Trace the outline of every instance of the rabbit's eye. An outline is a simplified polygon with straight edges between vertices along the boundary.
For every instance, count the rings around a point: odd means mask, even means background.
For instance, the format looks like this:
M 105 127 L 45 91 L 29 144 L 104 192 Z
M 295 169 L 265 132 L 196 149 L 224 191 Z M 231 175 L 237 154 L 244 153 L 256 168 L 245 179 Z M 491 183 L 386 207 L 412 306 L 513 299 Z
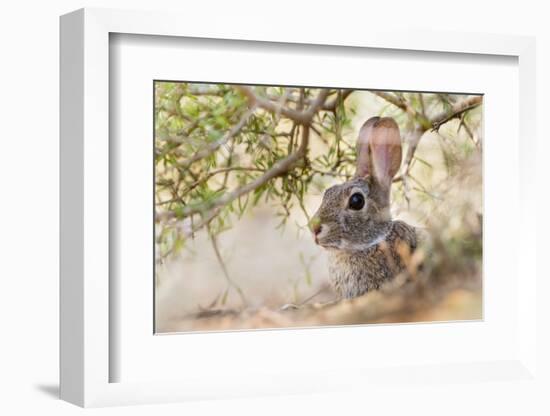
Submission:
M 353 193 L 349 199 L 349 208 L 353 210 L 360 210 L 364 207 L 365 203 L 365 201 L 364 196 L 360 193 Z

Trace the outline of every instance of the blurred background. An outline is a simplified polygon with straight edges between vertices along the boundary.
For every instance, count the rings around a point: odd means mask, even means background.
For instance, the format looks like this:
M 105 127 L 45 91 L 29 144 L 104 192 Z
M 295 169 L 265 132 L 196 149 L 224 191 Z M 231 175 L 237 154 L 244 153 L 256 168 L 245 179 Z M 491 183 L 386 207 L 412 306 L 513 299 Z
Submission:
M 358 323 L 481 318 L 482 216 L 482 96 L 478 95 L 211 84 L 155 82 L 155 222 L 156 244 L 155 305 L 156 332 L 165 332 Z M 370 116 L 391 116 L 399 123 L 403 144 L 403 161 L 392 188 L 392 215 L 422 229 L 428 235 L 419 255 L 424 265 L 414 285 L 394 287 L 351 302 L 351 307 L 319 307 L 335 298 L 329 286 L 326 253 L 314 243 L 306 224 L 319 206 L 324 189 L 353 177 L 355 169 L 355 146 L 358 129 Z

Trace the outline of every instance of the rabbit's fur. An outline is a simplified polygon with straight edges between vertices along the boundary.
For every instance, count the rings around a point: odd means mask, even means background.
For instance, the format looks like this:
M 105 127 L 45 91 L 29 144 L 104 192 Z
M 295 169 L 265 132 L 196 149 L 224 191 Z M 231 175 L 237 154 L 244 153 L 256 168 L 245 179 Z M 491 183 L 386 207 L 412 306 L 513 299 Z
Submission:
M 349 182 L 331 187 L 325 191 L 322 203 L 312 220 L 312 229 L 317 243 L 328 250 L 330 280 L 337 294 L 343 298 L 354 298 L 378 287 L 405 270 L 407 258 L 417 247 L 417 234 L 415 228 L 401 221 L 392 221 L 390 213 L 390 191 L 392 180 L 399 169 L 401 162 L 401 140 L 398 126 L 392 118 L 373 117 L 366 122 L 360 130 L 357 148 L 357 175 Z M 353 194 L 355 204 L 350 200 Z

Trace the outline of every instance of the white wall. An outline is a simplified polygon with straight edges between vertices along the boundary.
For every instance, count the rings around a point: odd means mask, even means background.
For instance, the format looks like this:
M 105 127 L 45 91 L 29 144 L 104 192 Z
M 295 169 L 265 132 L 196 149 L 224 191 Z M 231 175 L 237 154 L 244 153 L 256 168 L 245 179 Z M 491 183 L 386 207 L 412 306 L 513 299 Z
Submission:
M 456 2 L 395 0 L 391 2 L 329 1 L 304 2 L 279 0 L 275 2 L 209 1 L 192 2 L 159 0 L 68 1 L 64 0 L 38 1 L 3 1 L 0 11 L 0 85 L 1 155 L 0 170 L 2 201 L 0 206 L 2 277 L 0 308 L 3 340 L 0 344 L 0 407 L 2 414 L 30 414 L 34 410 L 46 414 L 71 414 L 80 410 L 56 400 L 58 357 L 58 116 L 58 15 L 85 6 L 126 8 L 183 10 L 192 19 L 208 19 L 209 14 L 218 12 L 228 16 L 238 13 L 281 22 L 281 31 L 288 24 L 317 25 L 325 25 L 328 31 L 338 30 L 338 25 L 367 25 L 387 19 L 404 27 L 423 27 L 441 30 L 537 35 L 538 65 L 538 125 L 540 137 L 548 138 L 545 119 L 550 112 L 550 104 L 541 96 L 550 94 L 550 30 L 544 1 L 498 2 L 486 2 L 466 0 Z M 391 411 L 395 398 L 390 389 L 387 396 L 367 399 L 341 393 L 328 396 L 260 399 L 136 408 L 102 409 L 100 414 L 146 414 L 152 411 L 163 414 L 182 414 L 251 413 L 274 414 L 319 413 L 323 414 L 366 413 L 375 408 Z M 496 400 L 477 405 L 475 413 L 508 414 L 542 414 L 545 410 L 533 408 L 533 402 L 515 393 L 512 387 L 503 384 L 494 388 Z M 436 387 L 440 398 L 449 398 L 448 414 L 462 414 L 482 398 L 473 388 L 458 385 L 452 388 Z M 549 187 L 540 177 L 549 175 L 541 164 L 550 150 L 548 142 L 539 141 L 539 185 Z M 541 215 L 550 211 L 547 197 L 540 202 L 539 223 L 548 232 L 548 220 Z M 436 411 L 439 401 L 426 397 L 422 402 L 422 411 Z M 548 293 L 548 284 L 539 288 L 539 293 Z M 414 406 L 411 413 L 421 412 L 421 408 Z

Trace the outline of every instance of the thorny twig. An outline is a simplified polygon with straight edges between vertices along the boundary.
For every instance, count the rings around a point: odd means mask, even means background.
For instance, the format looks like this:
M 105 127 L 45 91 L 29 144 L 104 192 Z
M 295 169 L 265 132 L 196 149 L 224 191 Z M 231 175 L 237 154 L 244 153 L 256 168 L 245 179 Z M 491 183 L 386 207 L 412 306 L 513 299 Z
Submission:
M 302 132 L 302 140 L 297 150 L 285 158 L 278 161 L 268 170 L 262 175 L 256 178 L 250 182 L 231 191 L 223 195 L 216 200 L 201 204 L 183 207 L 179 215 L 181 217 L 187 217 L 196 214 L 215 211 L 215 216 L 207 214 L 206 219 L 200 222 L 201 227 L 205 225 L 220 212 L 220 207 L 225 206 L 241 196 L 246 194 L 260 187 L 269 181 L 284 174 L 295 167 L 298 162 L 305 156 L 308 148 L 309 140 L 310 126 L 312 119 L 315 114 L 322 106 L 328 94 L 328 90 L 322 90 L 318 95 L 308 110 L 301 112 L 298 118 L 303 125 Z M 176 214 L 169 212 L 163 212 L 156 215 L 158 221 L 168 218 L 173 218 Z M 251 98 L 252 106 L 254 109 L 255 104 L 262 106 L 260 98 Z M 281 113 L 285 115 L 285 110 L 281 109 Z
M 225 278 L 228 286 L 234 289 L 240 296 L 243 307 L 246 307 L 248 303 L 244 294 L 242 290 L 238 284 L 232 280 L 230 276 L 225 263 L 222 257 L 218 246 L 217 239 L 216 235 L 208 230 L 212 246 Z

